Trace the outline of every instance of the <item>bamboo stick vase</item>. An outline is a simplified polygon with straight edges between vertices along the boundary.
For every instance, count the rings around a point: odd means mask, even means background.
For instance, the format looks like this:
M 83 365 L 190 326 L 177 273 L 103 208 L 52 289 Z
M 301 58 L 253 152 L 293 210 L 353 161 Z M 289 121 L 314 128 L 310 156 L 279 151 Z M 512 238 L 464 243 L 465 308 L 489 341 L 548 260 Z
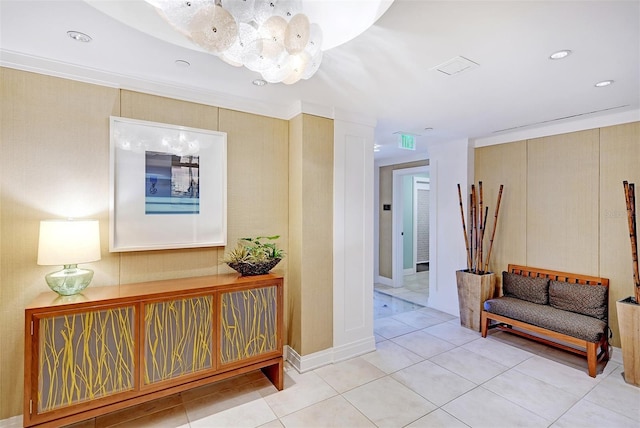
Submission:
M 482 274 L 471 273 L 467 270 L 460 270 L 456 272 L 460 317 L 460 322 L 462 326 L 476 331 L 480 331 L 480 320 L 483 303 L 487 300 L 493 298 L 495 294 L 496 276 L 494 272 L 489 272 Z
M 623 360 L 624 376 L 625 382 L 640 387 L 640 305 L 632 300 L 632 296 L 628 298 L 616 301 L 619 328 Z

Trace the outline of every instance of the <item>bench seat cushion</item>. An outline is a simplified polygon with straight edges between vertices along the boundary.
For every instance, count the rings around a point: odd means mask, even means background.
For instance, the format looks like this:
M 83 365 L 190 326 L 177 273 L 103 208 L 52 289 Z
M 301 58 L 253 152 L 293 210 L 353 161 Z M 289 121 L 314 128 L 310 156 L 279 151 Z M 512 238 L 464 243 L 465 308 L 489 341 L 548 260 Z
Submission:
M 591 342 L 598 342 L 606 332 L 607 325 L 605 321 L 588 316 L 555 308 L 549 305 L 543 305 L 530 302 L 511 297 L 502 297 L 494 299 L 484 301 L 484 309 L 488 312 L 507 317 L 550 330 Z

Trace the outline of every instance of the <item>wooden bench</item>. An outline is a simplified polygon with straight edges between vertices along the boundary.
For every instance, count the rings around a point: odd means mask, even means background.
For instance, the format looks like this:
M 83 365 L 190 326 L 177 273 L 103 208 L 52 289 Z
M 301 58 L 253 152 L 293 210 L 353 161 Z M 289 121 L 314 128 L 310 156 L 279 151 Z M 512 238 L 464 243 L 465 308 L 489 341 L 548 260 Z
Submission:
M 597 362 L 609 360 L 608 295 L 609 279 L 509 264 L 508 271 L 511 275 L 503 273 L 503 277 L 508 278 L 510 282 L 521 279 L 513 274 L 531 278 L 547 279 L 550 287 L 548 297 L 550 301 L 546 304 L 534 303 L 509 295 L 487 300 L 481 313 L 481 336 L 486 337 L 489 328 L 495 328 L 553 346 L 583 356 L 587 358 L 589 376 L 596 377 Z M 564 310 L 558 296 L 554 303 L 552 294 L 559 296 L 560 291 L 553 291 L 565 289 L 579 294 L 585 292 L 590 295 L 598 294 L 599 298 L 594 309 L 601 315 L 597 318 L 574 310 Z M 569 331 L 586 329 L 585 325 L 591 325 L 590 335 L 569 333 Z M 600 286 L 606 288 L 592 289 L 583 286 Z M 574 299 L 576 305 L 583 304 L 580 300 L 590 299 Z M 533 280 L 539 285 L 545 281 Z

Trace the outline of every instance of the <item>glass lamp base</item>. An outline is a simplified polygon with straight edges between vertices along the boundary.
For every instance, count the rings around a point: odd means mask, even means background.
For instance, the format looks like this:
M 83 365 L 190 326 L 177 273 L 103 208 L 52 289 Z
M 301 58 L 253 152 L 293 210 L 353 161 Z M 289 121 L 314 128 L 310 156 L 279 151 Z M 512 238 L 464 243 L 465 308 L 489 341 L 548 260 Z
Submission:
M 79 269 L 76 264 L 71 264 L 69 265 L 65 265 L 62 270 L 50 273 L 45 276 L 45 280 L 50 288 L 57 293 L 64 296 L 74 295 L 79 293 L 89 285 L 92 279 L 94 272 L 89 269 Z

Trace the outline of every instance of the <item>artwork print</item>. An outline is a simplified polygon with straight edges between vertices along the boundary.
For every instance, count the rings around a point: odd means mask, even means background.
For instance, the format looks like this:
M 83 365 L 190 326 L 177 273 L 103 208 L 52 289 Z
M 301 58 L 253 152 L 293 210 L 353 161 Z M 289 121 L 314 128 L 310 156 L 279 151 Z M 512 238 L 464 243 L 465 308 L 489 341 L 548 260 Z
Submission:
M 110 251 L 133 251 L 214 246 L 226 246 L 226 134 L 215 131 L 116 117 L 111 117 L 111 172 Z
M 199 193 L 199 155 L 193 155 L 181 156 L 169 153 L 150 151 L 145 151 L 145 214 L 150 215 L 156 214 L 160 215 L 167 214 L 200 214 Z

